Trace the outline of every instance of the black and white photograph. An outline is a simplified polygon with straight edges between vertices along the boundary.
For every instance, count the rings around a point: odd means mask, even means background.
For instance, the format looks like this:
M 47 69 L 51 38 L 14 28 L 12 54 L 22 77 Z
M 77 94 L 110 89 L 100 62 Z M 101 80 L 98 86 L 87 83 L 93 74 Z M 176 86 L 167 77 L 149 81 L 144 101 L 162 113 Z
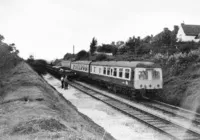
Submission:
M 200 140 L 200 9 L 200 0 L 71 0 L 0 0 L 0 140 Z

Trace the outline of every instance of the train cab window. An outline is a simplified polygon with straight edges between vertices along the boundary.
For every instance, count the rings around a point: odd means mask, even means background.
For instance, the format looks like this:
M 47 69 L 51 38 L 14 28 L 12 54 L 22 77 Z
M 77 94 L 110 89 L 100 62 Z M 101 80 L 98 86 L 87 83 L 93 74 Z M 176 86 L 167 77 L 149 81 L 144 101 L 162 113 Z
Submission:
M 128 79 L 129 79 L 130 74 L 130 70 L 129 69 L 125 69 L 125 78 Z
M 158 79 L 160 79 L 160 72 L 155 70 L 153 70 L 152 73 L 152 78 L 153 80 Z
M 114 68 L 113 76 L 115 76 L 116 78 L 117 74 L 117 68 Z
M 139 79 L 142 80 L 148 80 L 148 71 L 139 71 Z
M 110 75 L 110 68 L 107 68 L 107 75 Z
M 96 67 L 93 67 L 93 71 L 95 74 Z
M 123 77 L 123 68 L 119 68 L 119 77 Z
M 104 67 L 103 72 L 104 75 L 106 75 L 106 67 Z

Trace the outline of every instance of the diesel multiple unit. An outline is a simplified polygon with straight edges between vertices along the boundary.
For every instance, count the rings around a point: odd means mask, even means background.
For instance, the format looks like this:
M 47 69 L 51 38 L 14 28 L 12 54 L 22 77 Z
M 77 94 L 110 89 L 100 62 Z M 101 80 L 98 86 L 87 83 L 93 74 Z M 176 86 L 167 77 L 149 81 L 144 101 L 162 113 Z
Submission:
M 87 79 L 93 80 L 105 85 L 110 89 L 115 90 L 113 91 L 119 90 L 123 92 L 127 91 L 133 95 L 139 96 L 143 96 L 143 94 L 152 94 L 162 89 L 163 88 L 162 69 L 158 66 L 153 63 L 154 62 L 138 61 L 86 61 L 63 61 L 61 66 L 67 67 L 74 71 L 76 73 L 76 77 L 81 77 Z

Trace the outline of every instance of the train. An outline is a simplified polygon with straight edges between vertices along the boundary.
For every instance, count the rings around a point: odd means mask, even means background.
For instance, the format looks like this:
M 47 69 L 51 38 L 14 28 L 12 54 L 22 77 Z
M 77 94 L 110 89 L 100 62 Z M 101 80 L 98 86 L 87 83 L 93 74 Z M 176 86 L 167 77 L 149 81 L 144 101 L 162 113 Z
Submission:
M 149 61 L 64 61 L 64 59 L 61 63 L 62 67 L 65 67 L 71 70 L 75 73 L 73 77 L 73 78 L 77 78 L 84 79 L 93 83 L 96 83 L 105 87 L 115 92 L 118 92 L 126 94 L 138 98 L 142 98 L 146 96 L 151 97 L 155 96 L 155 93 L 159 93 L 163 88 L 163 83 L 162 68 L 154 63 Z

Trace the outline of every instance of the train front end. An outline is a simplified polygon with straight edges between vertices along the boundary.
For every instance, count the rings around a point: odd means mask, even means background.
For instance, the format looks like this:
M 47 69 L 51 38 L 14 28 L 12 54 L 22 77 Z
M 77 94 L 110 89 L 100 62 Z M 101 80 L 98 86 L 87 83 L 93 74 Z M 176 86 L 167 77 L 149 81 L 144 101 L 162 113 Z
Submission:
M 145 95 L 146 96 L 154 96 L 156 92 L 162 90 L 163 88 L 162 70 L 161 68 L 146 68 L 138 67 L 140 68 L 135 68 L 134 81 L 134 88 L 139 91 L 146 92 L 142 94 L 146 94 Z M 141 95 L 143 96 L 145 96 L 143 95 Z

